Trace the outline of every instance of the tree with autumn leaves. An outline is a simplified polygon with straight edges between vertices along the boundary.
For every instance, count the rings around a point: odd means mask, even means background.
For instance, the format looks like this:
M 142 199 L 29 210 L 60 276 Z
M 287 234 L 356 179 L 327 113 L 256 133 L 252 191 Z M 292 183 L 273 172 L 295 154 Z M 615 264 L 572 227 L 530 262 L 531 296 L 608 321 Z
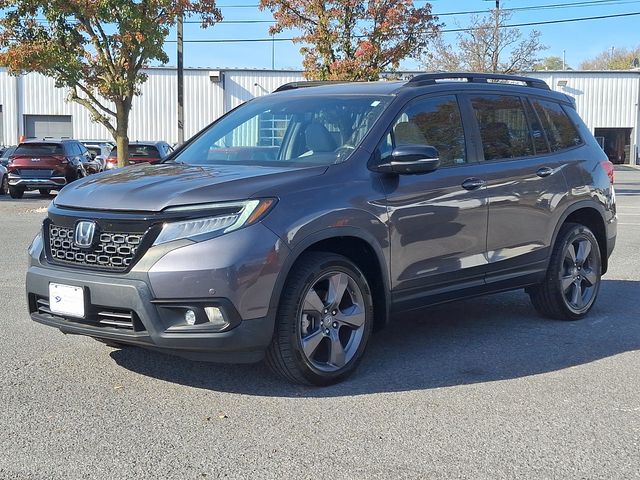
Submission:
M 118 163 L 121 167 L 128 157 L 128 123 L 132 102 L 147 78 L 142 69 L 152 61 L 167 62 L 168 58 L 162 47 L 170 29 L 181 15 L 199 14 L 203 27 L 212 25 L 222 19 L 214 0 L 0 0 L 0 8 L 4 15 L 0 20 L 0 64 L 14 74 L 37 72 L 53 78 L 57 86 L 69 88 L 69 99 L 88 108 L 93 120 L 103 125 L 117 142 Z
M 427 47 L 431 39 L 435 37 L 440 27 L 432 13 L 430 3 L 417 8 L 411 0 L 260 0 L 260 8 L 272 10 L 276 23 L 269 31 L 272 35 L 291 28 L 301 33 L 293 41 L 305 44 L 301 49 L 306 78 L 314 80 L 377 80 L 383 71 L 397 68 L 402 60 L 409 57 L 419 57 Z

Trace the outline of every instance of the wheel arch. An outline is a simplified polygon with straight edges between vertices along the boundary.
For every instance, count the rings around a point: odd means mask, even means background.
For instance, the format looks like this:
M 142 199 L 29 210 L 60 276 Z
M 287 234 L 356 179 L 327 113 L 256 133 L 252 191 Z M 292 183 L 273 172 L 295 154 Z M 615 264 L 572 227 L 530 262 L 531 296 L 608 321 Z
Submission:
M 350 259 L 361 269 L 369 284 L 374 304 L 374 329 L 378 330 L 386 325 L 389 318 L 390 298 L 389 275 L 383 251 L 371 235 L 359 229 L 347 227 L 336 229 L 327 229 L 310 235 L 295 245 L 288 256 L 279 274 L 272 294 L 269 308 L 271 315 L 275 316 L 284 285 L 289 274 L 294 265 L 304 253 L 312 251 L 324 251 L 343 255 Z
M 606 273 L 608 266 L 607 243 L 607 237 L 606 224 L 604 216 L 604 208 L 600 205 L 588 202 L 579 202 L 570 206 L 563 214 L 555 229 L 551 246 L 555 245 L 556 240 L 562 226 L 567 223 L 579 223 L 589 228 L 595 235 L 599 245 L 602 267 L 602 274 Z

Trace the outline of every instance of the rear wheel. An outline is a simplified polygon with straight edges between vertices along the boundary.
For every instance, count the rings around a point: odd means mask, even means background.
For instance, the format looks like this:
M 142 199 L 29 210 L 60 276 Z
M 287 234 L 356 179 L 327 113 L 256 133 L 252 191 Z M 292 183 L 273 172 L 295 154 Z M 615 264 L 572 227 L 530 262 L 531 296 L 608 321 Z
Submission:
M 9 191 L 11 198 L 17 199 L 21 199 L 23 197 L 24 193 L 25 190 L 21 188 L 9 186 Z
M 8 175 L 4 175 L 1 182 L 0 183 L 0 195 L 5 195 L 9 193 Z
M 274 336 L 266 357 L 268 366 L 276 373 L 288 380 L 298 383 L 318 385 L 328 385 L 342 381 L 354 371 L 362 357 L 371 332 L 373 321 L 373 303 L 367 280 L 357 266 L 346 257 L 329 253 L 311 252 L 300 258 L 290 273 L 285 285 L 278 310 Z
M 583 225 L 572 223 L 567 223 L 561 228 L 554 246 L 547 274 L 544 282 L 529 291 L 530 297 L 535 308 L 543 315 L 551 318 L 563 320 L 577 320 L 585 317 L 594 304 L 598 294 L 601 280 L 601 259 L 598 241 L 589 228 Z

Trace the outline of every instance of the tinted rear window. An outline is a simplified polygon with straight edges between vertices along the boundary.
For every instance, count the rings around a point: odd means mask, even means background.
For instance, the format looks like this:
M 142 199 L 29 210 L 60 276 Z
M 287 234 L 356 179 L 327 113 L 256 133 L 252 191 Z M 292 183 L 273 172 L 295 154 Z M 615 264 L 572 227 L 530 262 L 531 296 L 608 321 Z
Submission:
M 161 158 L 157 148 L 151 145 L 129 145 L 129 158 Z M 112 157 L 117 157 L 117 147 L 114 147 L 109 155 Z
M 533 99 L 533 105 L 539 117 L 546 132 L 548 141 L 552 151 L 556 151 L 573 147 L 580 145 L 582 141 L 576 127 L 565 112 L 560 104 L 553 102 Z
M 52 143 L 25 143 L 27 144 L 22 144 L 17 147 L 13 155 L 45 156 L 50 155 L 64 155 L 64 150 L 62 144 Z

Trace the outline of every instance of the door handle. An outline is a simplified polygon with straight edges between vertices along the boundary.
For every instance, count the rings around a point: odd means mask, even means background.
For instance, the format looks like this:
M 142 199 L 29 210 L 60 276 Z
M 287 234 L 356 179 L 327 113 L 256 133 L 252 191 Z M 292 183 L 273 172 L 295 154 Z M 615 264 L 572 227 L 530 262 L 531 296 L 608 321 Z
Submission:
M 472 191 L 470 190 L 475 190 L 484 186 L 486 182 L 484 180 L 477 178 L 468 178 L 462 183 L 462 187 L 467 190 Z
M 536 173 L 537 176 L 543 178 L 547 177 L 553 174 L 555 170 L 550 167 L 543 167 L 539 169 L 538 169 Z

